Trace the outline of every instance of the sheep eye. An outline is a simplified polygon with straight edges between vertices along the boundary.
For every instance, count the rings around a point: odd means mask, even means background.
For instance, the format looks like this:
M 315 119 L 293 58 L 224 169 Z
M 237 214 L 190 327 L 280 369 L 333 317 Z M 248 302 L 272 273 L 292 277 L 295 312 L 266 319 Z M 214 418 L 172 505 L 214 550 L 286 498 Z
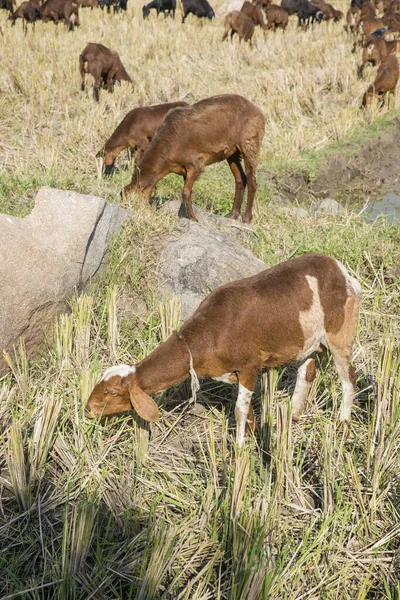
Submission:
M 118 393 L 112 390 L 108 390 L 107 388 L 106 393 L 106 395 L 116 396 L 117 394 Z

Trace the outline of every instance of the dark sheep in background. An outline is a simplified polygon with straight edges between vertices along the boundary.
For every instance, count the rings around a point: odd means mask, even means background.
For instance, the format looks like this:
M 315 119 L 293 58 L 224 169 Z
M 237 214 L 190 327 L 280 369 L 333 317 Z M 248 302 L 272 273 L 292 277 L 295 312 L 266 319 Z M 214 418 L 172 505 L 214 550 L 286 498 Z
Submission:
M 182 16 L 182 23 L 184 23 L 188 15 L 191 13 L 199 18 L 207 18 L 210 20 L 215 18 L 215 13 L 211 6 L 207 0 L 182 0 L 183 15 Z
M 142 9 L 143 18 L 147 18 L 150 14 L 150 9 L 155 9 L 158 17 L 161 11 L 164 15 L 164 19 L 169 15 L 175 18 L 176 0 L 154 0 L 148 4 L 143 6 Z

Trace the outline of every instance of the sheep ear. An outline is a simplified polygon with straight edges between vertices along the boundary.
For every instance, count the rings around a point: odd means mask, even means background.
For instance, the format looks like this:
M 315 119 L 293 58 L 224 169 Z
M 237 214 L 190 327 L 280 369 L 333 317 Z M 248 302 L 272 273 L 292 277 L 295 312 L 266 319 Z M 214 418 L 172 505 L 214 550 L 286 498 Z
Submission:
M 147 394 L 141 390 L 141 389 L 138 385 L 134 385 L 129 391 L 130 395 L 130 399 L 133 407 L 141 418 L 147 421 L 152 422 L 159 420 L 159 412 L 158 407 L 154 400 Z

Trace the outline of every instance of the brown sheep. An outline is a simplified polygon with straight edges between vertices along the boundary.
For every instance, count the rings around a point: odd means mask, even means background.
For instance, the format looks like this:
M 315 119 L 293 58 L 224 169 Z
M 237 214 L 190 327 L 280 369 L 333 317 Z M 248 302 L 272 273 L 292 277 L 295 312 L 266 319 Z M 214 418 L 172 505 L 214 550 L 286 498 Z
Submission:
M 354 41 L 353 48 L 353 54 L 356 50 L 357 44 L 363 43 L 370 35 L 376 31 L 385 27 L 385 25 L 382 19 L 370 17 L 360 18 L 357 24 L 356 28 Z
M 275 4 L 271 4 L 266 7 L 265 10 L 267 21 L 266 28 L 275 31 L 277 27 L 281 27 L 284 31 L 288 24 L 289 15 L 288 11 Z
M 231 41 L 234 34 L 237 33 L 239 38 L 239 42 L 243 41 L 242 40 L 251 42 L 255 27 L 252 19 L 242 12 L 238 11 L 232 11 L 226 16 L 224 24 L 225 28 L 222 40 L 223 42 L 227 37 L 231 30 Z
M 246 0 L 243 4 L 240 12 L 242 12 L 252 20 L 255 26 L 259 25 L 263 30 L 266 27 L 260 6 L 255 5 Z
M 331 4 L 323 2 L 318 2 L 314 0 L 312 3 L 316 5 L 320 9 L 323 14 L 322 21 L 328 21 L 332 19 L 337 22 L 344 17 L 343 13 L 340 11 L 335 9 Z
M 153 423 L 159 419 L 159 408 L 151 396 L 185 380 L 194 372 L 199 377 L 208 377 L 239 386 L 235 409 L 237 444 L 243 447 L 246 429 L 254 430 L 255 421 L 251 403 L 257 379 L 263 369 L 298 362 L 298 374 L 292 398 L 291 419 L 297 422 L 303 413 L 310 388 L 316 376 L 315 352 L 323 345 L 330 351 L 342 385 L 343 395 L 340 412 L 340 422 L 350 422 L 356 382 L 356 372 L 351 362 L 353 345 L 357 330 L 361 289 L 360 285 L 337 259 L 321 254 L 306 254 L 299 257 L 283 262 L 254 276 L 234 281 L 218 287 L 206 297 L 191 317 L 163 343 L 136 365 L 119 364 L 108 368 L 90 395 L 85 412 L 89 418 L 101 415 L 105 417 L 134 409 L 141 418 Z
M 182 199 L 186 207 L 187 218 L 197 221 L 192 207 L 191 194 L 193 185 L 208 165 L 227 160 L 235 180 L 235 196 L 230 218 L 235 219 L 239 217 L 246 184 L 248 188 L 247 205 L 243 221 L 249 223 L 252 217 L 252 207 L 256 190 L 256 174 L 265 126 L 265 119 L 260 109 L 244 97 L 234 94 L 225 94 L 205 99 L 191 106 L 173 109 L 166 116 L 146 150 L 139 164 L 139 170 L 134 171 L 132 181 L 123 191 L 128 194 L 138 190 L 148 201 L 155 186 L 160 179 L 172 172 L 182 176 L 184 180 Z M 243 157 L 245 173 L 240 162 Z
M 114 82 L 128 81 L 132 84 L 132 80 L 126 71 L 117 52 L 109 49 L 102 44 L 88 43 L 79 58 L 79 65 L 82 81 L 80 90 L 85 91 L 85 84 L 86 74 L 91 74 L 94 79 L 94 97 L 97 102 L 99 101 L 99 88 L 102 79 L 106 90 L 112 92 Z
M 136 162 L 139 163 L 143 154 L 168 111 L 176 107 L 187 106 L 187 102 L 174 102 L 145 107 L 138 107 L 130 111 L 124 118 L 107 141 L 104 147 L 97 155 L 97 157 L 104 155 L 105 175 L 111 175 L 116 157 L 125 149 L 130 148 L 137 151 Z
M 81 8 L 83 8 L 90 7 L 92 11 L 93 9 L 94 8 L 98 8 L 99 6 L 99 0 L 76 0 L 76 1 Z
M 396 31 L 400 31 L 400 13 L 386 13 L 382 18 L 382 22 L 389 27 L 390 31 L 392 32 Z
M 377 12 L 375 7 L 373 3 L 369 1 L 362 3 L 361 14 L 361 18 L 366 17 L 377 17 Z
M 42 18 L 44 22 L 52 21 L 56 23 L 63 19 L 67 25 L 69 30 L 73 30 L 75 25 L 79 27 L 79 15 L 78 4 L 77 4 L 71 0 L 46 0 L 42 6 Z
M 348 11 L 346 16 L 347 30 L 348 33 L 355 33 L 356 28 L 358 21 L 360 17 L 360 9 L 356 6 L 351 6 Z
M 400 0 L 389 0 L 387 4 L 384 6 L 383 11 L 385 13 L 400 13 Z
M 23 31 L 27 34 L 27 23 L 29 22 L 33 24 L 33 29 L 35 26 L 35 21 L 42 19 L 42 13 L 40 4 L 39 0 L 29 0 L 24 2 L 8 17 L 12 22 L 12 26 L 14 26 L 17 19 L 20 18 L 22 19 Z
M 359 72 L 360 77 L 362 77 L 366 65 L 370 63 L 374 66 L 379 66 L 383 58 L 389 54 L 393 54 L 396 50 L 400 50 L 400 40 L 390 41 L 386 41 L 385 39 L 377 37 L 371 37 L 366 40 L 363 50 L 362 63 Z
M 374 96 L 377 96 L 381 103 L 383 102 L 385 93 L 394 93 L 399 77 L 399 64 L 397 58 L 392 53 L 383 58 L 378 69 L 375 80 L 368 88 L 363 97 L 362 106 L 364 107 L 371 103 Z

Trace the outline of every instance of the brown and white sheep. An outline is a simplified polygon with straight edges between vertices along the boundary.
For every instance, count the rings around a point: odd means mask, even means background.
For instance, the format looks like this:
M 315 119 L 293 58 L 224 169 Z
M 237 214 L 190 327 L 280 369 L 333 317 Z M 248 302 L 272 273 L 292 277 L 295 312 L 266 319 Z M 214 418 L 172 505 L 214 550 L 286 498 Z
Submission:
M 299 366 L 296 384 L 292 400 L 292 418 L 297 421 L 303 412 L 308 392 L 316 373 L 313 355 L 323 344 L 331 353 L 342 384 L 343 398 L 340 415 L 341 421 L 349 422 L 355 391 L 356 374 L 351 363 L 352 349 L 357 327 L 361 288 L 340 262 L 328 256 L 319 254 L 306 254 L 301 257 L 289 260 L 256 275 L 220 286 L 209 295 L 182 327 L 143 360 L 133 366 L 123 365 L 110 367 L 91 393 L 87 406 L 88 416 L 116 414 L 133 409 L 146 421 L 156 421 L 159 417 L 159 408 L 150 396 L 179 383 L 188 378 L 192 366 L 198 376 L 209 377 L 228 383 L 238 383 L 238 393 L 235 411 L 238 445 L 243 446 L 246 425 L 255 426 L 251 401 L 257 378 L 262 369 L 298 362 Z
M 102 44 L 92 43 L 88 43 L 80 55 L 79 60 L 79 67 L 82 81 L 80 90 L 85 91 L 85 80 L 87 74 L 91 74 L 94 79 L 94 97 L 97 102 L 99 101 L 99 89 L 102 79 L 106 90 L 112 92 L 115 80 L 119 82 L 124 81 L 132 82 L 131 78 L 126 71 L 117 52 L 109 49 Z
M 148 200 L 157 182 L 169 173 L 176 173 L 184 178 L 182 199 L 186 207 L 187 217 L 192 220 L 197 220 L 192 207 L 191 196 L 193 184 L 200 176 L 208 165 L 227 160 L 235 180 L 235 196 L 230 218 L 239 218 L 246 184 L 248 188 L 247 204 L 243 221 L 249 223 L 252 217 L 252 207 L 256 190 L 256 174 L 265 126 L 265 119 L 260 109 L 244 97 L 234 94 L 225 94 L 205 99 L 191 106 L 173 109 L 169 111 L 143 155 L 139 165 L 139 170 L 134 171 L 131 183 L 124 188 L 125 195 L 135 191 L 139 192 Z M 244 161 L 245 172 L 240 160 Z
M 179 101 L 180 102 L 166 103 L 145 107 L 138 107 L 130 111 L 124 118 L 107 141 L 103 149 L 98 153 L 97 157 L 104 156 L 105 173 L 108 175 L 112 173 L 113 168 L 116 157 L 125 149 L 130 148 L 137 151 L 136 162 L 139 163 L 145 150 L 159 127 L 168 111 L 176 107 L 187 106 L 187 102 Z

